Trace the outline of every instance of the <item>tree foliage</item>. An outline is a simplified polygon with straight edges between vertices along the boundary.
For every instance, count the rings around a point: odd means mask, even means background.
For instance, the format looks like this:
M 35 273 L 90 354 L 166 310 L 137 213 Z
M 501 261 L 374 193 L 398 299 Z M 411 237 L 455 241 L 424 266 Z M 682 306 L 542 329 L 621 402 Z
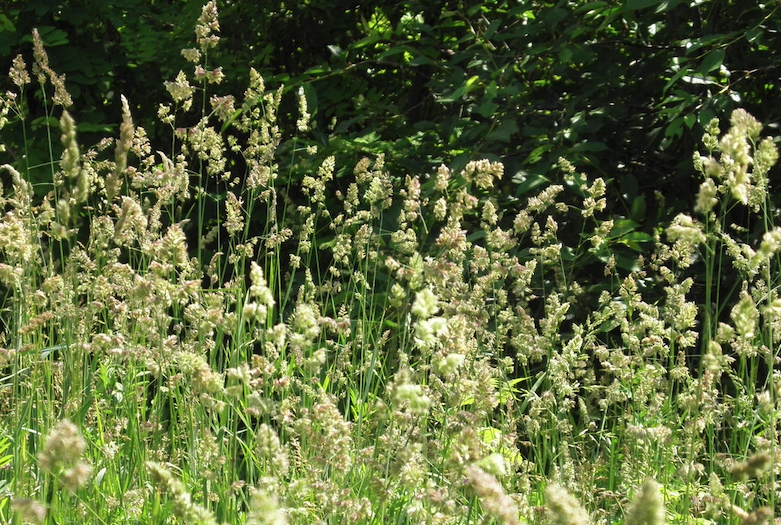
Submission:
M 220 5 L 223 41 L 210 61 L 225 68 L 227 92 L 242 93 L 250 65 L 265 73 L 268 83 L 285 84 L 287 92 L 303 89 L 317 126 L 311 135 L 300 139 L 318 144 L 325 155 L 337 150 L 341 156 L 381 152 L 398 172 L 430 173 L 442 162 L 456 169 L 479 157 L 504 161 L 508 175 L 500 192 L 507 205 L 533 187 L 551 182 L 553 168 L 562 156 L 581 168 L 604 176 L 610 183 L 615 211 L 635 221 L 659 218 L 648 210 L 672 211 L 679 196 L 692 194 L 697 185 L 689 159 L 698 134 L 711 118 L 743 106 L 763 122 L 777 122 L 781 110 L 771 102 L 778 97 L 779 8 L 777 4 L 749 4 L 728 0 L 709 2 L 670 0 L 449 1 L 359 2 L 352 0 L 313 0 L 289 3 L 224 1 Z M 0 21 L 0 67 L 8 67 L 16 53 L 28 54 L 31 29 L 37 27 L 50 53 L 53 68 L 66 76 L 81 134 L 111 130 L 119 120 L 119 93 L 130 100 L 136 120 L 164 145 L 170 131 L 151 127 L 157 101 L 166 99 L 161 83 L 188 66 L 178 51 L 187 46 L 191 27 L 202 5 L 193 0 L 99 2 L 95 0 L 5 0 Z M 17 165 L 26 151 L 26 168 L 47 162 L 42 142 L 47 112 L 32 105 L 40 124 L 10 152 Z M 295 97 L 287 97 L 290 127 L 295 125 Z M 660 206 L 653 205 L 654 189 L 668 199 Z

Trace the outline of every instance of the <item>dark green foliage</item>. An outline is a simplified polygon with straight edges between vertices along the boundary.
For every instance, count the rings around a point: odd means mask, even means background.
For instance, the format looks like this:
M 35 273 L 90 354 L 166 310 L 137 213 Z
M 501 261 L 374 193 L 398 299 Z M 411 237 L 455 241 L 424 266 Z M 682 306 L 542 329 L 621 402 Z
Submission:
M 213 61 L 224 67 L 229 83 L 224 91 L 240 93 L 250 65 L 287 84 L 289 91 L 305 84 L 312 111 L 317 109 L 320 126 L 314 137 L 320 142 L 389 153 L 401 168 L 423 173 L 441 161 L 461 166 L 470 158 L 493 156 L 503 159 L 511 173 L 545 174 L 561 155 L 617 179 L 635 178 L 622 188 L 629 205 L 638 192 L 650 188 L 665 190 L 674 167 L 687 167 L 692 143 L 685 132 L 740 104 L 762 121 L 775 122 L 780 110 L 767 103 L 777 96 L 777 8 L 731 2 L 693 4 L 679 1 L 581 2 L 433 2 L 412 1 L 391 3 L 324 0 L 285 4 L 278 2 L 224 2 L 220 5 L 223 40 Z M 16 53 L 27 49 L 32 27 L 38 27 L 50 53 L 54 70 L 66 74 L 82 132 L 104 131 L 118 121 L 118 93 L 128 96 L 138 122 L 147 124 L 156 108 L 145 102 L 165 99 L 160 83 L 187 67 L 178 50 L 189 45 L 190 27 L 202 6 L 196 1 L 149 2 L 126 0 L 111 2 L 6 1 L 0 23 L 0 66 L 7 67 Z M 674 181 L 676 189 L 689 187 L 687 181 Z
M 530 190 L 561 182 L 554 167 L 560 157 L 608 183 L 609 213 L 617 218 L 609 252 L 570 254 L 586 272 L 597 271 L 612 253 L 623 270 L 631 269 L 633 258 L 645 251 L 655 226 L 689 204 L 699 182 L 689 160 L 705 122 L 740 105 L 766 123 L 779 120 L 777 69 L 780 19 L 777 5 L 749 5 L 733 1 L 692 3 L 673 0 L 591 1 L 408 1 L 396 3 L 314 0 L 302 2 L 220 2 L 221 42 L 207 62 L 224 68 L 226 79 L 218 93 L 242 93 L 250 65 L 263 72 L 269 85 L 284 84 L 289 95 L 284 99 L 282 124 L 294 129 L 297 112 L 294 94 L 302 87 L 316 128 L 281 147 L 281 177 L 294 185 L 317 164 L 301 161 L 298 152 L 308 144 L 317 144 L 321 157 L 337 152 L 340 178 L 351 176 L 348 167 L 363 156 L 383 153 L 394 176 L 432 173 L 442 162 L 457 170 L 476 158 L 502 160 L 506 177 L 492 194 L 511 221 L 513 208 L 524 203 Z M 31 63 L 29 40 L 33 26 L 38 28 L 50 54 L 53 69 L 66 76 L 83 145 L 117 131 L 120 93 L 129 99 L 134 118 L 164 151 L 170 142 L 170 130 L 154 128 L 155 102 L 169 99 L 161 83 L 190 68 L 178 51 L 191 45 L 190 28 L 200 12 L 200 1 L 114 1 L 6 1 L 0 21 L 0 67 L 7 68 L 18 51 Z M 29 171 L 33 182 L 50 180 L 45 123 L 52 123 L 47 107 L 31 102 L 32 128 L 10 140 L 9 161 Z M 589 232 L 576 222 L 562 232 L 574 246 Z M 574 206 L 583 197 L 567 186 Z M 29 99 L 41 98 L 30 88 Z

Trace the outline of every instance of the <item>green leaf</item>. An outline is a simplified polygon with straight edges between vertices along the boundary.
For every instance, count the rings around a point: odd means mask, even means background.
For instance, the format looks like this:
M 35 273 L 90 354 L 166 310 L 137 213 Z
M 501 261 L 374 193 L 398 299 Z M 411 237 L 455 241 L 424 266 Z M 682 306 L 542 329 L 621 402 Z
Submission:
M 112 133 L 115 125 L 109 124 L 94 123 L 86 122 L 82 121 L 77 124 L 76 128 L 78 132 L 97 132 L 101 133 L 108 134 Z
M 746 32 L 744 36 L 749 43 L 753 43 L 764 34 L 764 29 L 760 26 L 758 26 Z
M 330 68 L 325 65 L 317 65 L 311 67 L 305 71 L 305 74 L 314 76 L 324 74 L 330 72 Z
M 661 3 L 661 0 L 628 0 L 624 5 L 624 12 L 630 12 L 648 8 L 652 7 Z
M 355 143 L 368 145 L 376 142 L 380 140 L 380 136 L 374 131 L 373 131 L 360 136 L 353 139 Z
M 711 34 L 701 38 L 693 39 L 690 44 L 686 49 L 686 54 L 690 55 L 701 48 L 716 43 L 723 42 L 731 37 L 731 35 L 719 34 Z
M 542 158 L 543 154 L 549 152 L 554 148 L 553 144 L 548 143 L 544 143 L 537 147 L 524 159 L 523 163 L 524 165 L 537 163 Z
M 725 55 L 725 49 L 719 48 L 711 51 L 707 53 L 700 67 L 700 72 L 704 74 L 710 73 L 710 72 L 719 68 L 723 63 Z
M 16 30 L 14 25 L 12 21 L 4 14 L 0 14 L 0 32 L 13 32 Z
M 316 90 L 312 83 L 303 83 L 303 89 L 307 105 L 307 110 L 310 115 L 315 115 L 317 111 L 318 107 L 318 98 Z
M 574 14 L 580 14 L 584 13 L 588 14 L 592 12 L 598 13 L 602 11 L 604 7 L 608 7 L 608 3 L 603 0 L 598 0 L 594 1 L 588 2 L 575 9 Z
M 393 46 L 378 55 L 376 59 L 382 61 L 399 54 L 404 54 L 402 53 L 413 51 L 410 47 L 406 46 Z
M 419 55 L 410 61 L 410 65 L 414 66 L 427 65 L 436 65 L 440 62 L 435 61 L 428 57 L 424 55 Z
M 582 142 L 577 144 L 571 148 L 570 152 L 598 152 L 605 151 L 609 148 L 605 143 L 598 141 L 593 141 L 589 142 Z
M 606 333 L 611 331 L 620 326 L 620 321 L 612 319 L 607 321 L 606 321 L 599 326 L 596 330 L 597 333 Z
M 39 28 L 39 34 L 46 47 L 55 47 L 65 45 L 69 43 L 68 34 L 61 30 L 54 27 L 46 26 Z
M 517 184 L 515 194 L 518 197 L 537 189 L 537 188 L 551 184 L 551 181 L 547 178 L 541 175 L 534 175 L 526 176 L 521 172 L 511 179 L 516 183 L 516 177 L 518 177 L 522 180 Z
M 559 53 L 559 61 L 564 64 L 570 64 L 572 60 L 572 49 L 569 47 L 563 47 Z
M 682 127 L 684 122 L 683 118 L 675 118 L 665 129 L 665 134 L 664 134 L 666 138 L 677 138 L 681 136 L 683 132 Z
M 633 220 L 638 221 L 645 219 L 646 209 L 647 211 L 645 196 L 643 195 L 639 195 L 632 200 L 630 215 Z
M 485 102 L 478 107 L 477 112 L 483 117 L 487 118 L 493 115 L 497 110 L 499 106 L 493 102 Z
M 35 119 L 31 123 L 31 127 L 34 129 L 38 129 L 44 127 L 50 127 L 55 129 L 59 129 L 59 120 L 52 116 L 48 117 L 39 117 Z
M 652 235 L 644 232 L 634 231 L 620 238 L 617 242 L 624 245 L 633 250 L 640 253 L 644 253 L 646 250 L 645 244 L 653 243 L 655 239 Z
M 689 68 L 682 65 L 680 69 L 676 73 L 674 76 L 670 78 L 666 84 L 663 89 L 663 93 L 666 93 L 670 87 L 674 84 L 684 76 L 691 73 L 691 71 Z
M 515 119 L 508 119 L 502 121 L 495 129 L 488 134 L 487 139 L 491 141 L 510 142 L 514 134 L 518 133 L 519 129 L 518 125 Z
M 344 58 L 344 51 L 340 46 L 336 45 L 328 45 L 327 47 L 333 56 L 337 58 L 342 59 Z
M 600 31 L 604 30 L 608 26 L 621 15 L 621 6 L 617 6 L 606 9 L 601 15 L 603 19 L 598 29 Z M 599 19 L 599 17 L 596 18 Z
M 351 46 L 352 49 L 355 50 L 374 45 L 382 39 L 378 34 L 374 33 L 361 39 Z
M 488 39 L 492 38 L 495 34 L 502 20 L 494 20 L 490 22 L 483 35 L 482 34 L 483 38 Z
M 612 253 L 616 266 L 629 272 L 634 272 L 639 271 L 640 267 L 638 265 L 637 257 L 629 257 L 617 251 L 613 251 Z M 610 261 L 610 256 L 603 256 L 601 255 L 597 258 L 602 262 L 606 264 Z
M 480 78 L 476 74 L 467 80 L 464 84 L 460 86 L 454 91 L 452 95 L 448 97 L 444 97 L 440 98 L 440 102 L 449 103 L 454 102 L 460 99 L 467 94 L 477 89 Z
M 607 237 L 609 239 L 615 239 L 619 238 L 636 229 L 640 225 L 637 223 L 629 219 L 620 219 L 615 221 L 613 227 Z

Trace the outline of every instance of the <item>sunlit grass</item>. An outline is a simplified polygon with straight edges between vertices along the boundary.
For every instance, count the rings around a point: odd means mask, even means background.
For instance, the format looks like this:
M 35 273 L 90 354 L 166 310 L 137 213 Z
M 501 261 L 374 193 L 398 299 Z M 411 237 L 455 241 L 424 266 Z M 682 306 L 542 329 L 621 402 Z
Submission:
M 165 84 L 172 99 L 161 104 L 158 117 L 172 130 L 170 151 L 155 152 L 124 101 L 120 136 L 82 152 L 62 82 L 50 68 L 36 36 L 34 75 L 18 58 L 10 77 L 21 91 L 1 99 L 0 117 L 21 118 L 27 85 L 37 80 L 64 150 L 46 195 L 34 191 L 22 166 L 3 166 L 3 216 L 0 220 L 0 284 L 3 294 L 0 364 L 0 520 L 11 523 L 643 523 L 758 523 L 772 519 L 778 488 L 779 341 L 778 253 L 781 238 L 768 197 L 768 171 L 777 159 L 775 146 L 749 114 L 736 110 L 725 133 L 713 122 L 694 161 L 704 180 L 689 215 L 681 214 L 652 237 L 623 237 L 619 218 L 606 214 L 606 182 L 587 178 L 562 159 L 558 182 L 509 207 L 494 192 L 504 174 L 501 163 L 475 160 L 455 174 L 443 165 L 435 174 L 390 174 L 381 155 L 361 160 L 343 181 L 334 179 L 339 156 L 319 157 L 315 147 L 298 154 L 320 167 L 296 183 L 281 182 L 276 149 L 283 137 L 276 117 L 282 91 L 269 92 L 255 71 L 244 97 L 216 96 L 221 73 L 205 60 L 219 35 L 216 7 L 209 3 L 197 25 L 198 47 L 184 52 L 197 71 Z M 296 133 L 311 131 L 303 98 Z

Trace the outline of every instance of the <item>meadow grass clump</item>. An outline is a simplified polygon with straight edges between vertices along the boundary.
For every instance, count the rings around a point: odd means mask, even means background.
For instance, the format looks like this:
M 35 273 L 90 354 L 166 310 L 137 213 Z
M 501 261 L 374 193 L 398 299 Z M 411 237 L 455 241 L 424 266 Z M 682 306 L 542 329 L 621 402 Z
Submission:
M 299 160 L 317 167 L 296 184 L 279 174 L 281 132 L 277 117 L 283 90 L 269 91 L 254 69 L 243 97 L 216 94 L 222 71 L 208 63 L 209 50 L 219 43 L 216 3 L 209 2 L 196 25 L 197 47 L 182 51 L 195 68 L 165 84 L 171 100 L 159 104 L 158 119 L 170 129 L 170 149 L 156 151 L 123 98 L 119 135 L 82 151 L 61 81 L 47 65 L 45 50 L 36 34 L 33 76 L 19 57 L 10 74 L 20 91 L 3 96 L 0 115 L 24 121 L 24 99 L 34 76 L 63 145 L 48 188 L 34 188 L 25 176 L 35 167 L 4 165 L 0 226 L 0 284 L 4 293 L 0 362 L 0 514 L 4 522 L 73 523 L 505 523 L 721 523 L 770 519 L 778 490 L 780 300 L 778 296 L 779 234 L 769 194 L 768 173 L 778 156 L 772 140 L 760 138 L 761 125 L 743 111 L 734 112 L 725 135 L 713 121 L 694 163 L 705 179 L 691 209 L 657 232 L 652 248 L 627 261 L 618 217 L 606 216 L 604 180 L 590 180 L 562 159 L 560 180 L 511 208 L 500 206 L 492 190 L 504 174 L 502 163 L 474 160 L 456 174 L 444 165 L 428 176 L 388 173 L 381 155 L 361 160 L 343 181 L 334 180 L 338 156 L 298 150 Z M 296 133 L 310 131 L 304 99 Z

